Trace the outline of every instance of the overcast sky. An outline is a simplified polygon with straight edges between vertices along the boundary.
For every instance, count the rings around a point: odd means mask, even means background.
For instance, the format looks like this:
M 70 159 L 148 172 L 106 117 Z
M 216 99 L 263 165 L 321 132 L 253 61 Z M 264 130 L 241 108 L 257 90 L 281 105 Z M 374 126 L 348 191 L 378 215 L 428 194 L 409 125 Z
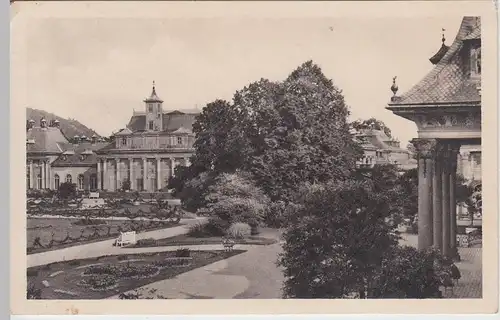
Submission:
M 76 119 L 105 136 L 124 127 L 134 110 L 144 110 L 143 99 L 150 93 L 152 81 L 156 80 L 157 92 L 164 101 L 164 110 L 201 108 L 207 103 L 217 98 L 231 99 L 235 91 L 258 79 L 282 80 L 301 63 L 312 59 L 344 94 L 352 113 L 351 120 L 374 117 L 385 122 L 404 147 L 416 134 L 416 125 L 384 109 L 391 96 L 392 77 L 397 75 L 400 93 L 409 89 L 430 71 L 432 66 L 428 60 L 441 46 L 441 27 L 446 29 L 447 44 L 451 44 L 459 27 L 462 16 L 452 17 L 389 19 L 318 18 L 302 19 L 209 18 L 203 19 L 42 19 L 30 21 L 27 31 L 17 35 L 14 22 L 12 35 L 25 38 L 25 47 L 16 52 L 26 63 L 26 92 L 21 99 L 16 100 L 15 108 L 33 107 Z

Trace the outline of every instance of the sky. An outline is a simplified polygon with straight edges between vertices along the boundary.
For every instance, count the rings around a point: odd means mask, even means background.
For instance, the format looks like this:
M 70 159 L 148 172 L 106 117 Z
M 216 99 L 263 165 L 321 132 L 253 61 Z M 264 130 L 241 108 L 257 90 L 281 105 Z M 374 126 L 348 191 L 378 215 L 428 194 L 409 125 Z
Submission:
M 230 100 L 235 91 L 261 78 L 284 80 L 294 69 L 307 60 L 313 60 L 343 93 L 351 112 L 350 120 L 376 118 L 386 123 L 403 147 L 417 134 L 415 125 L 385 109 L 392 94 L 390 88 L 395 75 L 401 93 L 408 90 L 428 73 L 433 67 L 429 59 L 441 46 L 442 27 L 445 31 L 446 43 L 450 45 L 458 31 L 462 16 L 426 18 L 282 18 L 278 19 L 236 18 L 131 19 L 119 18 L 79 19 L 47 18 L 33 19 L 18 35 L 24 42 L 15 53 L 25 69 L 25 94 L 15 102 L 14 108 L 32 107 L 75 119 L 105 136 L 124 127 L 134 111 L 144 111 L 143 99 L 150 94 L 153 80 L 158 94 L 164 101 L 164 110 L 199 109 L 217 98 Z M 16 38 L 16 27 L 12 24 L 12 36 Z

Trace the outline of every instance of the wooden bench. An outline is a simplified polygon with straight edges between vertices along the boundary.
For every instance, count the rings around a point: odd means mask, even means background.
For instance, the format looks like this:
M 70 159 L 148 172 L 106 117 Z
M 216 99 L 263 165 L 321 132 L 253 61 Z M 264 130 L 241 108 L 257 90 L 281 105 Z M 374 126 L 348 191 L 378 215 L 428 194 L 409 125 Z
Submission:
M 136 242 L 136 233 L 135 231 L 131 231 L 129 232 L 125 232 L 121 233 L 119 237 L 117 238 L 115 243 L 117 247 L 122 247 L 128 245 L 135 244 Z
M 228 252 L 232 251 L 235 244 L 235 241 L 231 239 L 225 238 L 222 239 L 222 244 L 224 248 L 225 251 Z

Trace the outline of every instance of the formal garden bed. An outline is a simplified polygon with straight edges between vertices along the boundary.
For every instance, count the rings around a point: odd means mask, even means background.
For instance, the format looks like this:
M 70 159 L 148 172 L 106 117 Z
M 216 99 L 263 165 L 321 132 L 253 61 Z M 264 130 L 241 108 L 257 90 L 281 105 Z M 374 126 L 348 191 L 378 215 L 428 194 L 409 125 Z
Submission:
M 187 249 L 180 249 L 175 251 L 107 256 L 76 260 L 57 262 L 47 265 L 28 268 L 27 273 L 28 282 L 27 293 L 28 299 L 103 299 L 133 290 L 148 284 L 162 280 L 169 279 L 186 272 L 206 265 L 244 252 L 243 250 L 223 251 L 191 251 Z
M 79 218 L 27 218 L 27 254 L 33 254 L 53 250 L 99 241 L 115 238 L 122 232 L 133 231 L 142 232 L 175 227 L 182 225 L 179 221 L 132 220 L 106 220 Z
M 128 247 L 136 248 L 147 247 L 172 246 L 183 246 L 200 245 L 221 244 L 223 237 L 212 237 L 198 238 L 183 234 L 173 237 L 160 239 L 156 239 L 150 238 L 138 240 L 136 244 Z M 257 245 L 269 245 L 274 244 L 278 240 L 269 238 L 256 236 L 249 236 L 242 238 L 237 238 L 233 239 L 234 244 Z

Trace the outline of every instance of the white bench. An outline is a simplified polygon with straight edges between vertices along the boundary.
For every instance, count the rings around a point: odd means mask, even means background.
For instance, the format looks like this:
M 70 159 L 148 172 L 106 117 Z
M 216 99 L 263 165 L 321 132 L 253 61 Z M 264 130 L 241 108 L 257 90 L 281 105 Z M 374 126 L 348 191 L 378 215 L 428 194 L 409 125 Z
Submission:
M 136 244 L 136 233 L 135 231 L 131 231 L 129 232 L 125 232 L 120 234 L 120 236 L 116 239 L 116 243 L 115 241 L 117 247 L 122 247 L 125 245 Z

